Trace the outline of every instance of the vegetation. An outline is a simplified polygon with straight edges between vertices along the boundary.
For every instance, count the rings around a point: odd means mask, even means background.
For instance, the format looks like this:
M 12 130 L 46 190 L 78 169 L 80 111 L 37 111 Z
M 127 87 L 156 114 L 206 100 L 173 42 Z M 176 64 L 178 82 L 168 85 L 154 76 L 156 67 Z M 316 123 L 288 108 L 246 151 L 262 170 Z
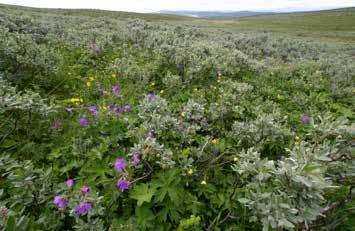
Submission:
M 354 226 L 354 175 L 355 171 L 353 142 L 354 132 L 353 98 L 354 54 L 354 25 L 342 21 L 353 18 L 354 9 L 324 12 L 290 17 L 286 15 L 262 16 L 232 20 L 205 20 L 174 16 L 134 14 L 87 10 L 59 10 L 37 9 L 0 5 L 0 227 L 4 230 L 351 230 Z M 316 41 L 295 36 L 294 25 L 313 17 L 311 30 L 319 37 Z M 322 28 L 324 14 L 337 14 L 342 20 L 329 20 L 335 27 Z M 341 28 L 341 36 L 334 34 L 337 39 L 324 41 L 323 36 L 333 35 L 333 28 Z M 263 32 L 258 25 L 261 20 L 265 20 Z M 280 19 L 280 30 L 272 30 Z

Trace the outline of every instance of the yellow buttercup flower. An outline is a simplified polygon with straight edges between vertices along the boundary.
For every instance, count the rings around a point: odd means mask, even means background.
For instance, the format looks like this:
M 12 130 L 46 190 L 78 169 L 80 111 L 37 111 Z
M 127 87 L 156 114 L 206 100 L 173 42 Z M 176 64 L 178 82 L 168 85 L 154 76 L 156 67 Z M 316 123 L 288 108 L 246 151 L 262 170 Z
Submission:
M 234 157 L 233 161 L 236 162 L 240 159 L 238 157 Z
M 207 183 L 204 179 L 203 182 L 202 180 L 200 184 L 203 185 L 207 185 Z
M 295 139 L 296 141 L 300 141 L 300 137 L 298 136 L 296 136 Z
M 64 101 L 75 103 L 79 102 L 83 102 L 84 101 L 80 98 L 71 98 L 67 100 Z
M 300 143 L 301 142 L 297 141 L 296 140 L 295 145 L 299 145 Z
M 160 94 L 163 94 L 164 92 L 164 90 L 162 90 L 161 89 Z
M 218 143 L 217 139 L 214 139 L 210 142 L 213 144 L 217 144 Z
M 182 112 L 180 113 L 181 117 L 185 117 L 185 112 Z
M 155 86 L 155 83 L 153 82 L 149 85 L 154 86 Z
M 95 78 L 91 76 L 92 77 L 89 77 L 90 82 L 91 81 L 95 80 Z
M 197 87 L 196 89 L 195 87 L 194 91 L 198 91 Z
M 191 169 L 189 169 L 188 174 L 189 176 L 193 175 L 193 170 Z
M 89 82 L 86 82 L 87 87 L 90 87 L 91 86 L 91 82 L 87 81 Z

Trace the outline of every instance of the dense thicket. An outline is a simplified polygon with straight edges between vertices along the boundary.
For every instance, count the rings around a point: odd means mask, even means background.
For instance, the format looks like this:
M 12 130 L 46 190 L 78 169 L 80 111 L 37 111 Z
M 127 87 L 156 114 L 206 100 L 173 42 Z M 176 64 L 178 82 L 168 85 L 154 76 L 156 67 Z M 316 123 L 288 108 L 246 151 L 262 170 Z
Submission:
M 355 225 L 353 220 L 354 192 L 353 107 L 354 46 L 305 40 L 267 32 L 243 32 L 213 31 L 182 22 L 161 22 L 127 18 L 110 13 L 91 11 L 63 11 L 35 10 L 0 6 L 0 226 L 5 230 L 275 230 L 350 230 Z

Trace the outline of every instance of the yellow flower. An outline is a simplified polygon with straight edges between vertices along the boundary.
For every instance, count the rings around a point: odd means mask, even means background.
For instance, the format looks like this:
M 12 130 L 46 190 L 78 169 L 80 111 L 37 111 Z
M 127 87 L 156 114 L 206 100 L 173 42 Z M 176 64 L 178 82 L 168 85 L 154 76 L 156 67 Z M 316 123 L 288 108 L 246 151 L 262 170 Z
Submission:
M 298 136 L 296 136 L 295 139 L 296 141 L 300 141 L 300 137 Z
M 90 87 L 91 86 L 91 82 L 87 81 L 89 82 L 86 82 L 87 87 Z
M 194 175 L 193 174 L 193 170 L 191 169 L 189 169 L 188 174 L 190 176 Z
M 218 143 L 217 139 L 214 139 L 210 142 L 213 144 L 217 144 Z
M 240 159 L 238 157 L 234 157 L 233 161 L 236 162 Z
M 89 77 L 90 82 L 91 81 L 95 80 L 95 78 L 91 76 L 92 77 Z
M 301 142 L 297 141 L 296 140 L 295 145 L 299 145 L 300 143 Z
M 161 89 L 160 94 L 163 94 L 164 92 L 164 90 L 162 90 Z
M 155 83 L 153 82 L 149 85 L 154 86 L 155 86 Z
M 180 113 L 181 117 L 185 117 L 185 112 L 182 112 Z
M 204 179 L 203 182 L 202 180 L 200 184 L 203 185 L 207 185 L 207 183 Z
M 321 74 L 321 73 L 318 69 L 316 72 L 317 75 Z
M 74 103 L 81 102 L 82 102 L 84 101 L 80 98 L 71 98 L 67 100 L 66 101 Z
M 111 77 L 114 78 L 116 77 L 116 74 L 112 74 Z
M 198 89 L 196 88 L 194 88 L 194 91 L 198 91 Z
M 355 93 L 355 89 L 354 90 L 353 88 L 352 93 Z
M 103 103 L 100 107 L 100 109 L 104 111 L 108 109 L 107 108 Z

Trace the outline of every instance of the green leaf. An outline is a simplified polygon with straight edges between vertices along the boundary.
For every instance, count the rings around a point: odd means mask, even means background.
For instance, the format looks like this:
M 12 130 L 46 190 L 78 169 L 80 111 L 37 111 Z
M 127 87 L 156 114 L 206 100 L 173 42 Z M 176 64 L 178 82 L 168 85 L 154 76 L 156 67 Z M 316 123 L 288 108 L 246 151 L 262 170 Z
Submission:
M 144 202 L 150 202 L 156 190 L 152 187 L 147 184 L 141 184 L 135 186 L 130 194 L 130 198 L 137 200 L 137 206 L 141 206 L 143 203 Z
M 13 231 L 15 230 L 16 222 L 15 217 L 12 216 L 8 218 L 6 226 L 6 230 L 9 231 Z

